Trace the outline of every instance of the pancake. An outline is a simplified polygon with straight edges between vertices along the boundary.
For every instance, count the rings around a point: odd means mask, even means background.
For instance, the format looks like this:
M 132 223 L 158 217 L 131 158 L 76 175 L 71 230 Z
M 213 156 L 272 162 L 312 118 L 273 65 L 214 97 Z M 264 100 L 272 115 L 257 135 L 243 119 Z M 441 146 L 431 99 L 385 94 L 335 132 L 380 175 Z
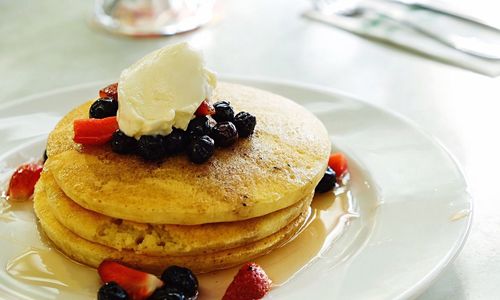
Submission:
M 34 200 L 34 210 L 45 233 L 60 250 L 69 257 L 79 262 L 96 267 L 104 260 L 116 260 L 135 268 L 159 274 L 169 265 L 179 265 L 189 268 L 197 273 L 202 273 L 227 268 L 238 265 L 264 254 L 282 245 L 288 241 L 302 228 L 309 213 L 309 208 L 277 233 L 258 241 L 241 247 L 203 255 L 183 256 L 150 256 L 139 254 L 126 250 L 121 251 L 89 241 L 78 236 L 60 224 L 52 213 L 46 195 L 43 182 L 39 181 L 36 186 Z
M 86 239 L 118 250 L 127 249 L 142 254 L 161 256 L 168 255 L 190 255 L 208 253 L 238 247 L 264 238 L 278 231 L 287 225 L 309 206 L 312 199 L 312 194 L 291 206 L 267 215 L 242 221 L 196 225 L 166 225 L 138 223 L 109 217 L 83 208 L 67 197 L 57 185 L 50 172 L 44 171 L 40 179 L 43 184 L 52 213 L 61 224 L 77 235 Z
M 57 183 L 67 196 L 84 208 L 112 217 L 141 223 L 193 225 L 208 223 L 238 221 L 262 216 L 293 205 L 311 193 L 324 174 L 330 151 L 330 141 L 326 130 L 321 122 L 306 109 L 286 98 L 260 90 L 235 84 L 219 83 L 213 101 L 229 100 L 236 111 L 249 111 L 257 117 L 257 124 L 254 134 L 248 138 L 241 138 L 232 147 L 217 149 L 213 157 L 201 165 L 192 164 L 185 155 L 170 157 L 160 163 L 146 162 L 134 155 L 120 155 L 112 152 L 109 145 L 96 147 L 88 146 L 84 147 L 73 143 L 72 119 L 87 118 L 89 103 L 84 104 L 72 112 L 59 123 L 49 137 L 48 148 L 49 159 L 45 166 L 53 175 Z
M 75 149 L 80 149 L 80 145 L 73 142 L 73 120 L 78 119 L 84 118 L 88 118 L 89 111 L 91 104 L 95 101 L 93 100 L 85 103 L 72 110 L 61 119 L 56 125 L 53 131 L 49 134 L 46 149 L 47 156 L 50 157 L 68 150 Z

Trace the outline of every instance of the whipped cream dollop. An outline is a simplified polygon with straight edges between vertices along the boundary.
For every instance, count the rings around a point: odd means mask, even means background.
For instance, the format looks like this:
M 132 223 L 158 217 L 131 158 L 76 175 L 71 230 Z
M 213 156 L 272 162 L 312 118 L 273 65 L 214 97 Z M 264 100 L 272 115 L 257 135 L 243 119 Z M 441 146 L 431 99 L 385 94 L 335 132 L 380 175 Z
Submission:
M 147 55 L 137 62 L 122 72 L 118 84 L 118 92 L 119 106 L 117 116 L 119 127 L 126 135 L 138 138 L 143 135 L 166 135 L 171 133 L 173 127 L 185 130 L 194 113 L 204 99 L 209 99 L 216 86 L 216 75 L 206 68 L 201 53 L 186 43 L 181 43 L 164 47 Z

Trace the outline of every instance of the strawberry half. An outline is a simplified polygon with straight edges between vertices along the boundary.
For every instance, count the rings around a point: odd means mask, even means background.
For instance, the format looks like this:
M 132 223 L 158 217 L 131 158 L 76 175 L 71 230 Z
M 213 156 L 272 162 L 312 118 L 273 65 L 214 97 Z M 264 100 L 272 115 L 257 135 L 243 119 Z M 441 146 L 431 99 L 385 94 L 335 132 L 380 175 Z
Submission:
M 92 145 L 99 145 L 104 144 L 111 140 L 113 134 L 118 128 L 118 124 L 116 116 L 99 119 L 82 119 L 74 120 L 74 137 L 73 139 L 76 143 Z
M 119 100 L 118 99 L 118 93 L 117 88 L 118 90 L 118 83 L 113 83 L 100 90 L 99 91 L 99 96 L 102 98 L 111 98 L 115 101 Z
M 330 155 L 328 164 L 335 172 L 338 177 L 342 176 L 346 171 L 347 173 L 348 167 L 347 160 L 343 154 L 339 152 Z
M 195 113 L 196 116 L 202 116 L 213 115 L 215 112 L 215 110 L 213 106 L 206 100 L 204 100 L 197 109 Z
M 39 178 L 43 167 L 42 165 L 36 163 L 22 164 L 13 174 L 10 180 L 8 189 L 7 194 L 9 196 L 9 200 L 16 201 L 21 201 L 28 200 L 33 194 L 35 185 Z
M 249 261 L 240 269 L 227 289 L 222 299 L 223 300 L 254 300 L 263 298 L 269 291 L 272 283 L 263 269 L 258 265 Z
M 141 300 L 146 299 L 158 288 L 163 286 L 163 282 L 154 275 L 133 269 L 113 261 L 103 261 L 98 268 L 98 272 L 102 281 L 105 283 L 113 281 L 123 288 L 131 298 L 133 300 Z

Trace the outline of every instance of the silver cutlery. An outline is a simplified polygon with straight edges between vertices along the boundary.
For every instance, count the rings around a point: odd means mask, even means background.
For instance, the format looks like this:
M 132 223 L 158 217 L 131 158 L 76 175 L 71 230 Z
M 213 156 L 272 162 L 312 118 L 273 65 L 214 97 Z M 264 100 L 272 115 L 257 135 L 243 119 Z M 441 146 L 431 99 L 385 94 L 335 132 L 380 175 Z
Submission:
M 459 11 L 455 9 L 447 9 L 436 4 L 419 0 L 383 0 L 415 8 L 426 10 L 440 14 L 445 15 L 476 24 L 493 30 L 500 31 L 500 28 L 498 24 L 492 24 L 492 23 L 466 14 L 466 13 Z
M 339 6 L 339 10 L 334 7 L 330 7 L 329 14 L 333 15 L 337 15 L 345 17 L 356 17 L 370 14 L 387 19 L 420 33 L 442 44 L 467 54 L 475 56 L 483 59 L 494 60 L 500 60 L 500 44 L 495 45 L 482 41 L 478 38 L 459 35 L 457 34 L 446 34 L 426 28 L 410 20 L 404 18 L 388 10 L 383 12 L 373 7 L 357 3 L 354 1 L 347 5 Z

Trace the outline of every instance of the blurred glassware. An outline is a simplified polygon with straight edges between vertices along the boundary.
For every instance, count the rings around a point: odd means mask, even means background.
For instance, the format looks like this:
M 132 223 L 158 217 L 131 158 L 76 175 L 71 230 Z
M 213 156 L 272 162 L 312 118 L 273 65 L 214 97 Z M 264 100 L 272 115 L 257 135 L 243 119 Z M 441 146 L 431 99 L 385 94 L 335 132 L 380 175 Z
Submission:
M 215 0 L 96 0 L 95 3 L 93 20 L 96 24 L 109 31 L 132 36 L 152 36 L 171 35 L 195 29 L 209 21 L 212 17 L 212 13 Z

